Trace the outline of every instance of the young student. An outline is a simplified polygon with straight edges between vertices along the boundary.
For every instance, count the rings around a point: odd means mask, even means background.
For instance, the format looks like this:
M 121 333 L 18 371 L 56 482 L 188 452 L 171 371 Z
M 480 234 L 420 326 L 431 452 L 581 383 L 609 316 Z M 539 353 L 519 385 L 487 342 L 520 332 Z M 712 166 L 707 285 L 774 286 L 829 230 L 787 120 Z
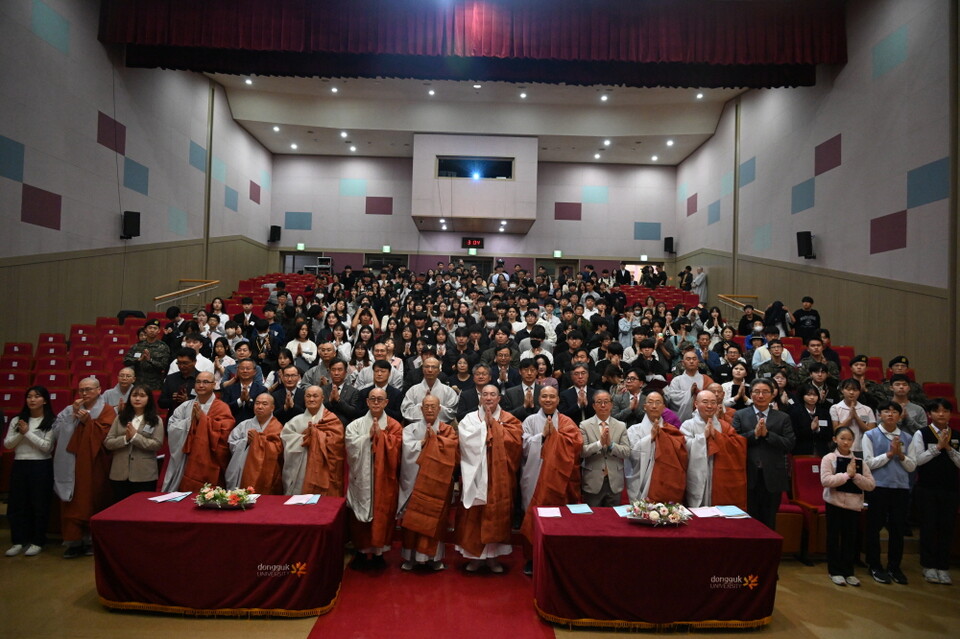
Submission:
M 840 402 L 832 405 L 829 412 L 834 432 L 844 426 L 851 428 L 855 438 L 852 450 L 857 453 L 862 452 L 862 440 L 864 433 L 876 427 L 876 422 L 873 411 L 865 405 L 859 402 L 861 390 L 860 384 L 856 379 L 849 378 L 841 382 L 840 388 L 844 399 Z
M 839 586 L 860 586 L 860 581 L 854 575 L 854 566 L 857 555 L 857 534 L 859 515 L 864 503 L 864 492 L 873 490 L 875 483 L 868 466 L 854 456 L 852 450 L 855 437 L 852 428 L 844 426 L 837 429 L 833 438 L 837 450 L 824 456 L 820 465 L 821 482 L 824 487 L 823 497 L 826 505 L 828 573 L 832 582 Z
M 950 429 L 949 420 L 954 408 L 949 400 L 939 398 L 930 401 L 927 408 L 932 423 L 914 434 L 909 449 L 909 455 L 917 463 L 917 482 L 913 492 L 920 512 L 920 562 L 924 578 L 928 583 L 953 584 L 948 570 L 955 518 L 960 500 L 960 489 L 957 484 L 960 477 L 960 441 L 957 434 Z
M 907 522 L 910 486 L 910 474 L 917 467 L 914 459 L 907 454 L 912 437 L 897 426 L 903 412 L 901 406 L 893 401 L 884 401 L 879 404 L 880 427 L 868 431 L 862 438 L 864 464 L 873 472 L 876 487 L 871 495 L 867 514 L 866 559 L 873 579 L 882 584 L 897 583 L 905 586 L 909 581 L 900 568 L 903 552 L 903 541 Z M 883 568 L 880 549 L 880 530 L 885 527 L 888 533 L 887 568 Z

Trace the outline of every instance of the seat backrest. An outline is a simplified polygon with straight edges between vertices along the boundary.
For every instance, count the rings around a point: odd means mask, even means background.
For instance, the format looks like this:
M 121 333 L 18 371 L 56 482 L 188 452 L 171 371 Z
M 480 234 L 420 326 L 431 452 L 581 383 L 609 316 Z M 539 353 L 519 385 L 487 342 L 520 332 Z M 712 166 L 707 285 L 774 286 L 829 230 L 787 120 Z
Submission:
M 823 505 L 823 488 L 820 478 L 820 470 L 821 458 L 813 456 L 794 456 L 792 477 L 794 498 L 805 503 L 816 506 Z

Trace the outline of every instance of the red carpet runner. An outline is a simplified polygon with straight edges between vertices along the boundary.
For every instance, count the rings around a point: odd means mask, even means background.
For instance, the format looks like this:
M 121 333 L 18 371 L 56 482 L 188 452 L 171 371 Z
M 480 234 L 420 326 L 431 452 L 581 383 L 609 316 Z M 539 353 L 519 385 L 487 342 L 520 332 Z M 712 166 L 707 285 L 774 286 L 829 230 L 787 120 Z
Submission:
M 518 545 L 511 557 L 505 559 L 506 573 L 494 576 L 485 568 L 474 574 L 464 572 L 465 560 L 448 545 L 447 570 L 435 573 L 423 567 L 406 573 L 399 568 L 399 551 L 396 547 L 386 556 L 390 565 L 383 571 L 360 572 L 346 568 L 338 602 L 334 610 L 318 619 L 308 639 L 414 638 L 454 636 L 465 639 L 509 636 L 513 639 L 553 639 L 555 635 L 551 626 L 541 621 L 534 610 L 532 580 L 522 574 L 522 553 Z

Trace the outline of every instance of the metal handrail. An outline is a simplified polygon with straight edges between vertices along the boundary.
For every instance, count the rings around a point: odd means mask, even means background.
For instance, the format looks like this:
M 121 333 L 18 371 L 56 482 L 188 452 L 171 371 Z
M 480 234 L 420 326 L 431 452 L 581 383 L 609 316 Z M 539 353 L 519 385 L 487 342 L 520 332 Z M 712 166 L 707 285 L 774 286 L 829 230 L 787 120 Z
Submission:
M 221 280 L 215 280 L 191 279 L 182 278 L 178 280 L 178 286 L 187 283 L 199 283 L 194 286 L 159 295 L 154 297 L 155 308 L 159 308 L 163 304 L 179 300 L 206 292 L 214 290 L 219 287 Z
M 717 297 L 720 302 L 741 311 L 747 302 L 741 302 L 740 299 L 744 299 L 752 301 L 755 307 L 754 312 L 762 317 L 764 314 L 762 310 L 756 308 L 756 302 L 760 297 L 756 295 L 734 294 L 719 294 Z

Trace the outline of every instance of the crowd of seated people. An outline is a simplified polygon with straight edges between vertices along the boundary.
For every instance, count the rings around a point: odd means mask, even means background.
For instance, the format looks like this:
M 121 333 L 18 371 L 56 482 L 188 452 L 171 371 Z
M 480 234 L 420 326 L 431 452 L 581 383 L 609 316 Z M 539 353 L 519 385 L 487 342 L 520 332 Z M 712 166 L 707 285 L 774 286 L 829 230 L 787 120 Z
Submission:
M 868 566 L 877 583 L 907 583 L 900 565 L 903 547 L 891 542 L 885 565 L 876 542 L 883 527 L 902 540 L 911 498 L 919 505 L 922 575 L 931 583 L 950 583 L 947 562 L 957 504 L 958 438 L 949 425 L 955 400 L 928 400 L 903 355 L 892 358 L 884 375 L 867 356 L 835 350 L 810 297 L 791 313 L 779 300 L 761 312 L 747 305 L 742 317 L 729 319 L 707 302 L 669 304 L 610 273 L 508 270 L 500 262 L 488 278 L 461 264 L 441 263 L 425 274 L 387 267 L 320 277 L 292 297 L 280 281 L 263 304 L 245 296 L 233 317 L 220 297 L 188 320 L 172 307 L 165 320 L 148 319 L 125 357 L 115 388 L 103 389 L 95 376 L 79 379 L 77 400 L 55 415 L 44 386 L 31 386 L 3 441 L 16 455 L 11 487 L 12 555 L 41 552 L 53 490 L 61 500 L 67 558 L 90 553 L 89 518 L 100 509 L 139 490 L 202 490 L 207 483 L 277 494 L 314 493 L 347 497 L 357 568 L 381 567 L 398 522 L 402 530 L 403 568 L 442 569 L 447 540 L 468 560 L 467 570 L 502 572 L 516 509 L 528 537 L 530 512 L 537 506 L 576 503 L 608 507 L 632 499 L 683 502 L 692 507 L 734 503 L 772 529 L 784 491 L 789 491 L 790 455 L 822 456 L 831 579 L 839 585 L 858 585 L 849 557 L 850 517 L 868 491 L 872 508 L 866 533 Z M 437 522 L 449 512 L 423 505 L 449 503 L 456 485 L 456 528 L 451 538 Z M 416 480 L 429 467 L 432 485 Z

